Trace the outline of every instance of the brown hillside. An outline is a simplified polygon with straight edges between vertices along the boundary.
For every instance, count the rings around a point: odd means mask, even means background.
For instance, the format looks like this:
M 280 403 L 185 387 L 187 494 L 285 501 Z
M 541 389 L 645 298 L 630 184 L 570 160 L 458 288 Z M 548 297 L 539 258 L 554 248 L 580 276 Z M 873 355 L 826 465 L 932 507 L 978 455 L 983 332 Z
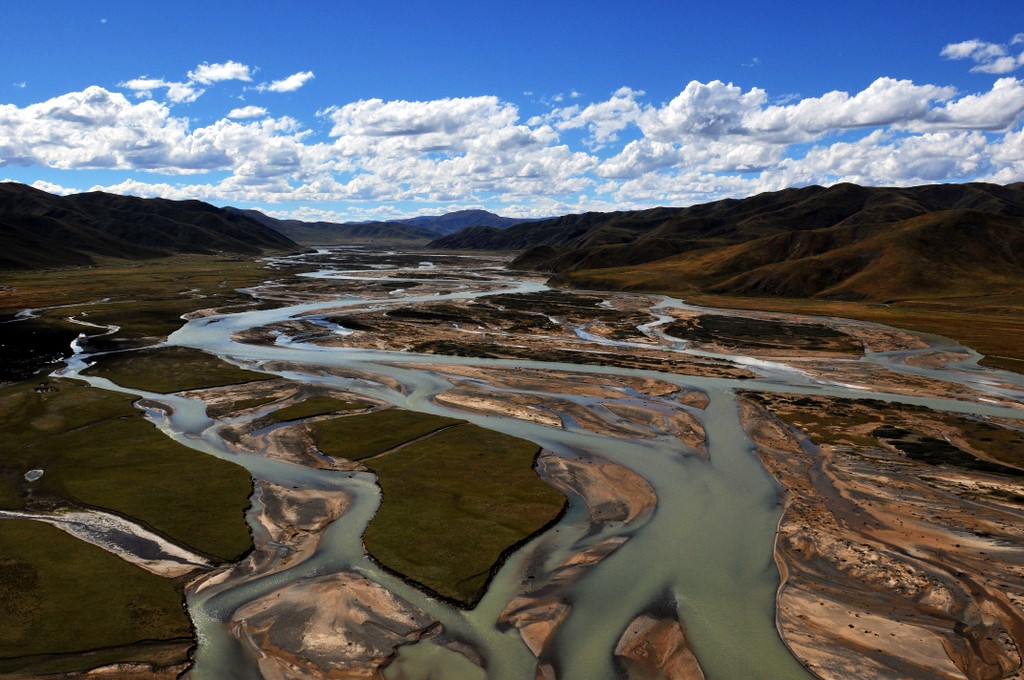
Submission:
M 66 196 L 57 196 L 17 183 L 0 183 L 0 269 L 26 269 L 92 264 L 94 256 L 134 259 L 158 258 L 180 253 L 212 254 L 217 253 L 257 255 L 270 251 L 297 251 L 299 247 L 286 237 L 250 218 L 198 201 L 173 201 L 162 199 L 146 199 L 95 192 Z
M 555 279 L 589 287 L 623 287 L 650 290 L 692 290 L 727 295 L 885 301 L 987 294 L 994 291 L 1024 290 L 1024 221 L 971 210 L 950 210 L 923 215 L 887 225 L 850 225 L 770 236 L 732 245 L 705 248 L 634 266 L 585 269 L 561 275 Z

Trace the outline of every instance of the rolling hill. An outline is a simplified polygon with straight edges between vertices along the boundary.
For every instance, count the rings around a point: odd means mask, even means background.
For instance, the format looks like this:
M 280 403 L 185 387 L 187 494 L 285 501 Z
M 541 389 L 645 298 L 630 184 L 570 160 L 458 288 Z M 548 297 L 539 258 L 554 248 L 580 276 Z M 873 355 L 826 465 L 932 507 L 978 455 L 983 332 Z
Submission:
M 60 197 L 18 183 L 0 183 L 0 269 L 27 269 L 91 265 L 97 256 L 134 260 L 158 258 L 181 253 L 257 255 L 269 252 L 293 252 L 301 249 L 296 243 L 253 219 L 198 201 L 173 201 L 162 199 L 146 199 L 93 192 Z
M 682 208 L 657 208 L 643 211 L 573 215 L 511 227 L 502 231 L 481 228 L 466 230 L 432 242 L 430 247 L 463 249 L 524 250 L 511 266 L 551 272 L 556 283 L 584 287 L 711 293 L 721 295 L 884 301 L 1024 291 L 1024 183 L 1002 186 L 976 183 L 898 188 L 870 188 L 845 183 L 828 188 L 812 186 Z

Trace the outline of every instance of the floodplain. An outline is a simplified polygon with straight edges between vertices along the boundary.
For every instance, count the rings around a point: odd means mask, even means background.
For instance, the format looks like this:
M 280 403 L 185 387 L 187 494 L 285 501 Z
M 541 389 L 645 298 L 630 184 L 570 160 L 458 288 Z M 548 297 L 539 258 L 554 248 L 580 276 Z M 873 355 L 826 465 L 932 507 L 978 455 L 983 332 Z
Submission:
M 3 386 L 4 425 L 19 437 L 0 462 L 0 500 L 8 510 L 60 514 L 68 504 L 115 513 L 207 560 L 147 587 L 147 638 L 180 650 L 157 661 L 127 633 L 99 627 L 92 647 L 122 650 L 109 659 L 44 644 L 26 655 L 0 651 L 0 669 L 43 676 L 52 667 L 87 672 L 118 660 L 127 678 L 189 667 L 192 678 L 305 677 L 559 679 L 669 677 L 1014 677 L 1022 668 L 1024 544 L 1018 528 L 1024 512 L 1024 378 L 980 365 L 970 350 L 947 338 L 836 317 L 694 306 L 662 295 L 548 289 L 541 279 L 504 271 L 502 258 L 338 249 L 216 269 L 198 260 L 169 265 L 160 284 L 136 281 L 144 313 L 136 325 L 98 284 L 76 300 L 27 278 L 12 294 L 11 316 L 32 305 L 48 323 L 90 323 L 61 375 Z M 2 565 L 24 583 L 56 576 L 61 568 L 31 550 Z M 165 618 L 168 588 L 182 593 L 200 645 L 184 658 L 182 619 Z M 0 521 L 0 532 L 52 530 L 23 518 Z M 124 569 L 146 571 L 98 544 L 92 547 Z M 27 608 L 26 590 L 7 589 L 4 602 Z M 137 499 L 131 489 L 160 489 L 172 496 Z M 56 610 L 38 605 L 40 627 Z

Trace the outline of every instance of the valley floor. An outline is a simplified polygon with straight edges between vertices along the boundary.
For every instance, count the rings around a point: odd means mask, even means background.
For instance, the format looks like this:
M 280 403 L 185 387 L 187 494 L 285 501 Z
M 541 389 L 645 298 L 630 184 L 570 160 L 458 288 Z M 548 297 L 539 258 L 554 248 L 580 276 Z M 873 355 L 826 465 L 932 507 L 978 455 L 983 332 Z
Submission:
M 79 353 L 51 393 L 10 388 L 6 403 L 23 428 L 64 428 L 45 404 L 116 385 L 127 393 L 105 410 L 142 396 L 148 418 L 189 452 L 246 467 L 256 489 L 247 514 L 254 548 L 240 561 L 214 554 L 226 538 L 155 527 L 188 546 L 205 539 L 214 563 L 178 577 L 201 638 L 192 677 L 311 677 L 519 679 L 762 677 L 857 677 L 1014 678 L 1022 673 L 1024 602 L 1024 378 L 975 365 L 972 354 L 956 343 L 882 326 L 827 317 L 695 307 L 656 295 L 549 290 L 536 280 L 511 279 L 496 260 L 340 251 L 305 259 L 303 267 L 330 272 L 252 288 L 261 309 L 238 305 L 232 314 L 199 313 L 161 349 L 108 355 Z M 36 462 L 30 442 L 0 460 L 4 508 L 54 514 L 82 504 L 139 521 L 144 510 L 76 496 L 74 487 L 40 486 L 23 475 L 37 466 L 52 478 L 55 461 Z M 77 655 L 89 677 L 154 677 L 153 661 L 111 666 Z M 9 543 L 0 568 L 46 569 Z M 17 652 L 0 637 L 0 666 L 18 676 Z M 0 589 L 5 601 L 31 610 L 34 603 Z M 74 313 L 101 320 L 105 302 Z

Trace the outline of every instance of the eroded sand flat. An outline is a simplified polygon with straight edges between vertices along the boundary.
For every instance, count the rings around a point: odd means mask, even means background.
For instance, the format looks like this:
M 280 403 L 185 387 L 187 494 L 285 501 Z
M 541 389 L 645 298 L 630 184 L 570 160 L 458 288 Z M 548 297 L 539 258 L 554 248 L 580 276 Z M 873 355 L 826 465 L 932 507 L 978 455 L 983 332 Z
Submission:
M 819 444 L 797 438 L 790 426 L 771 413 L 793 414 L 792 407 L 777 399 L 762 397 L 769 410 L 750 400 L 742 404 L 745 426 L 758 445 L 758 454 L 788 492 L 775 555 L 785 580 L 779 594 L 778 623 L 788 645 L 818 676 L 827 678 L 872 677 L 1017 678 L 1022 664 L 1018 644 L 1024 629 L 1024 533 L 1020 503 L 1006 501 L 1024 490 L 1021 477 L 937 466 L 906 458 L 880 444 L 855 446 L 839 443 L 847 432 L 818 433 Z M 927 414 L 890 412 L 873 414 L 863 406 L 863 417 L 879 419 L 869 429 L 905 427 L 919 429 Z M 801 404 L 801 413 L 814 412 L 812 405 Z

